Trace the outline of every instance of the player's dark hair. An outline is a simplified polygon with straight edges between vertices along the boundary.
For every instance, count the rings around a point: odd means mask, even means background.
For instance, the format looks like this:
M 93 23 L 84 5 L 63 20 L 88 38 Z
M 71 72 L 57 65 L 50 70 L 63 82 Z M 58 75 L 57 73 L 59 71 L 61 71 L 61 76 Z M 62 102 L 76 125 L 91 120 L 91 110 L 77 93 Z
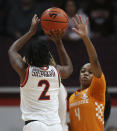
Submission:
M 27 45 L 27 48 L 25 54 L 26 63 L 33 66 L 40 67 L 49 65 L 50 60 L 49 49 L 47 45 L 49 43 L 45 43 L 45 41 L 34 41 L 32 42 Z

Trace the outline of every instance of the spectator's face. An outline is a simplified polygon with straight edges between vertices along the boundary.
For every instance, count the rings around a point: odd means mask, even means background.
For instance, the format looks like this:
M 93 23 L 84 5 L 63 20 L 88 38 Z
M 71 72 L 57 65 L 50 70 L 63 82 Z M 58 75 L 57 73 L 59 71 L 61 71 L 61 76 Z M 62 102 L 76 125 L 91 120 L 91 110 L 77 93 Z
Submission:
M 88 63 L 84 65 L 83 66 L 80 71 L 80 81 L 81 85 L 83 88 L 84 89 L 90 86 L 92 80 L 93 74 L 92 72 L 90 63 Z
M 66 4 L 66 8 L 65 6 L 66 11 L 69 16 L 73 16 L 76 12 L 77 9 L 75 4 L 74 1 L 68 1 Z

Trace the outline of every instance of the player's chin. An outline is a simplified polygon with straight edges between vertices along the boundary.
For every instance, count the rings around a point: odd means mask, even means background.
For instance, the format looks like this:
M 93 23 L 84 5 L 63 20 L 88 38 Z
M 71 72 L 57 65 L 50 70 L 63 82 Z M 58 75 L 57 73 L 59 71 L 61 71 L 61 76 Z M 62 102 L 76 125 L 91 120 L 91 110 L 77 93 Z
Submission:
M 81 80 L 83 86 L 87 87 L 90 86 L 90 82 L 91 84 L 90 80 L 86 79 L 88 80 L 83 80 L 85 79 Z

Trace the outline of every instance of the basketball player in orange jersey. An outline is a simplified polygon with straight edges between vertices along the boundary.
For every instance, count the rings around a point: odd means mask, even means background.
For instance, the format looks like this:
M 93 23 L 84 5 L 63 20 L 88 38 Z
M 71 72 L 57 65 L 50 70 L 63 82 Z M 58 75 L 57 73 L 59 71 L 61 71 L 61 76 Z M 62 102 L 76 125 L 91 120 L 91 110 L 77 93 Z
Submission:
M 89 62 L 91 63 L 85 63 L 87 64 L 83 65 L 80 71 L 80 84 L 81 90 L 77 90 L 76 92 L 72 94 L 69 100 L 69 104 L 70 122 L 70 131 L 103 131 L 104 129 L 104 115 L 105 97 L 106 83 L 105 78 L 100 65 L 96 51 L 91 41 L 88 36 L 88 32 L 87 28 L 88 18 L 87 18 L 85 23 L 82 22 L 82 18 L 81 17 L 76 15 L 73 19 L 74 25 L 75 23 L 75 28 L 73 28 L 73 32 L 74 30 L 82 39 L 86 48 L 89 58 Z
M 18 74 L 20 78 L 20 88 L 21 104 L 22 118 L 25 122 L 25 127 L 24 125 L 23 131 L 62 131 L 62 127 L 58 113 L 59 103 L 58 96 L 60 88 L 60 78 L 59 73 L 61 74 L 61 78 L 65 79 L 70 76 L 73 70 L 72 64 L 70 59 L 64 47 L 61 39 L 63 35 L 63 31 L 59 31 L 58 35 L 54 34 L 54 30 L 50 32 L 50 37 L 54 42 L 58 51 L 59 57 L 62 64 L 62 66 L 58 65 L 56 66 L 57 70 L 56 71 L 55 67 L 50 65 L 50 56 L 47 44 L 41 42 L 29 44 L 27 54 L 26 52 L 25 58 L 26 62 L 24 62 L 24 61 L 20 54 L 18 53 L 21 48 L 35 35 L 38 27 L 39 21 L 37 15 L 34 15 L 30 29 L 27 33 L 13 43 L 9 49 L 8 53 L 11 65 L 13 68 Z

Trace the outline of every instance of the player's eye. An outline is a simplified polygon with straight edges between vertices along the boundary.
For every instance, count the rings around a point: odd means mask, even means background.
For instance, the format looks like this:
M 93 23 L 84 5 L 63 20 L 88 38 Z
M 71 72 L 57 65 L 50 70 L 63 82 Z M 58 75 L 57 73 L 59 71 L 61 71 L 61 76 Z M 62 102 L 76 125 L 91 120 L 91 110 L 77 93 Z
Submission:
M 92 74 L 92 71 L 89 71 L 89 74 Z
M 81 73 L 84 73 L 85 71 L 85 69 L 81 69 Z

